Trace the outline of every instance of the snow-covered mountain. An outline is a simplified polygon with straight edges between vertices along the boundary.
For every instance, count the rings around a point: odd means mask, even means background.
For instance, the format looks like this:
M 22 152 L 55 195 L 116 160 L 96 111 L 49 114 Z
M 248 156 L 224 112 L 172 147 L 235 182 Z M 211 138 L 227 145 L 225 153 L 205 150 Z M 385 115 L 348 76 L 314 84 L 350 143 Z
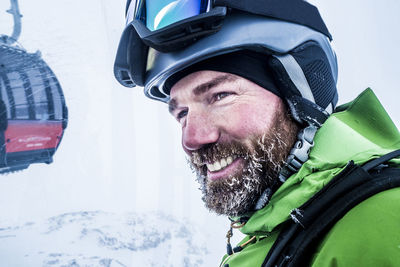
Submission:
M 0 225 L 0 266 L 53 266 L 84 267 L 101 266 L 107 267 L 132 266 L 205 266 L 204 260 L 208 252 L 204 236 L 193 226 L 188 222 L 178 221 L 167 215 L 158 212 L 142 214 L 136 213 L 128 213 L 120 214 L 97 211 L 83 211 L 63 214 L 40 221 L 34 222 L 29 222 L 19 225 Z

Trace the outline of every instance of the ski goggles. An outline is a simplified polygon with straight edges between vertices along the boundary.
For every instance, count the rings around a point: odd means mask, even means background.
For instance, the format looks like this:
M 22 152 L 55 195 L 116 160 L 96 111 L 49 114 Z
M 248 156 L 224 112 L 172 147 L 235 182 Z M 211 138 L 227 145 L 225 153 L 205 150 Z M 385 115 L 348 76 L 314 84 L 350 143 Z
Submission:
M 200 38 L 216 32 L 221 28 L 223 20 L 226 14 L 226 7 L 213 7 L 212 0 L 132 0 L 127 7 L 126 16 L 126 26 L 132 25 L 139 36 L 145 44 L 159 51 L 166 52 L 177 50 L 190 44 Z

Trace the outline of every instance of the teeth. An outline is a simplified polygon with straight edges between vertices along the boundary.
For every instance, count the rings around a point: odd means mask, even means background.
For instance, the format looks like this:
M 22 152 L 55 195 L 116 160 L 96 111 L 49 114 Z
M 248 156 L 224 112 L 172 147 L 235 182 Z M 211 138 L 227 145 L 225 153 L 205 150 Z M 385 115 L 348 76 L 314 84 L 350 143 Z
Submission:
M 226 159 L 222 159 L 221 162 L 221 167 L 223 168 L 227 166 L 227 160 Z
M 213 164 L 207 164 L 207 166 L 208 170 L 212 172 L 215 171 Z
M 217 161 L 213 164 L 214 166 L 215 171 L 218 171 L 222 168 L 220 163 L 221 162 Z
M 232 163 L 235 158 L 231 156 L 229 156 L 229 157 L 221 159 L 222 160 L 216 161 L 212 164 L 210 163 L 206 164 L 209 171 L 214 172 L 214 171 L 218 171 L 224 168 Z

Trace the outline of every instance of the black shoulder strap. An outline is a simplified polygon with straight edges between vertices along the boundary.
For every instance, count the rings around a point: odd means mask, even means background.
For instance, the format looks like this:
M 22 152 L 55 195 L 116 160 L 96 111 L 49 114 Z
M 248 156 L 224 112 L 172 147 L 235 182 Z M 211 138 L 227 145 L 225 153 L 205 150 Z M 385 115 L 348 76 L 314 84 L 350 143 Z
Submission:
M 341 173 L 335 177 L 321 190 L 308 201 L 299 208 L 292 211 L 291 216 L 292 220 L 287 222 L 268 254 L 262 266 L 303 266 L 308 265 L 315 248 L 321 239 L 333 226 L 338 221 L 351 209 L 364 200 L 380 192 L 396 187 L 400 187 L 400 168 L 386 168 L 372 169 L 393 158 L 400 156 L 400 149 L 369 162 L 362 167 L 356 165 L 351 161 Z

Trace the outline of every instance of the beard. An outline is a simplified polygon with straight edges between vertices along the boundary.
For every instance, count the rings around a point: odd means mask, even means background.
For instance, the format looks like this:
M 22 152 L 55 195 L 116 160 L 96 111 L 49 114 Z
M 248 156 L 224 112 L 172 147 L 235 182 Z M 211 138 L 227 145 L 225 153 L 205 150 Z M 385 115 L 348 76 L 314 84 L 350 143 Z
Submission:
M 202 199 L 208 209 L 222 215 L 235 216 L 240 216 L 252 211 L 262 193 L 267 189 L 273 190 L 278 181 L 279 173 L 287 158 L 290 150 L 296 140 L 297 133 L 299 128 L 285 111 L 278 111 L 273 119 L 272 126 L 269 131 L 259 136 L 253 137 L 247 144 L 237 141 L 232 141 L 228 143 L 216 143 L 208 145 L 192 153 L 189 159 L 189 163 L 192 169 L 196 174 L 203 195 Z M 214 161 L 229 157 L 242 158 L 244 162 L 243 168 L 237 172 L 221 179 L 211 180 L 207 178 L 207 168 L 205 163 Z

